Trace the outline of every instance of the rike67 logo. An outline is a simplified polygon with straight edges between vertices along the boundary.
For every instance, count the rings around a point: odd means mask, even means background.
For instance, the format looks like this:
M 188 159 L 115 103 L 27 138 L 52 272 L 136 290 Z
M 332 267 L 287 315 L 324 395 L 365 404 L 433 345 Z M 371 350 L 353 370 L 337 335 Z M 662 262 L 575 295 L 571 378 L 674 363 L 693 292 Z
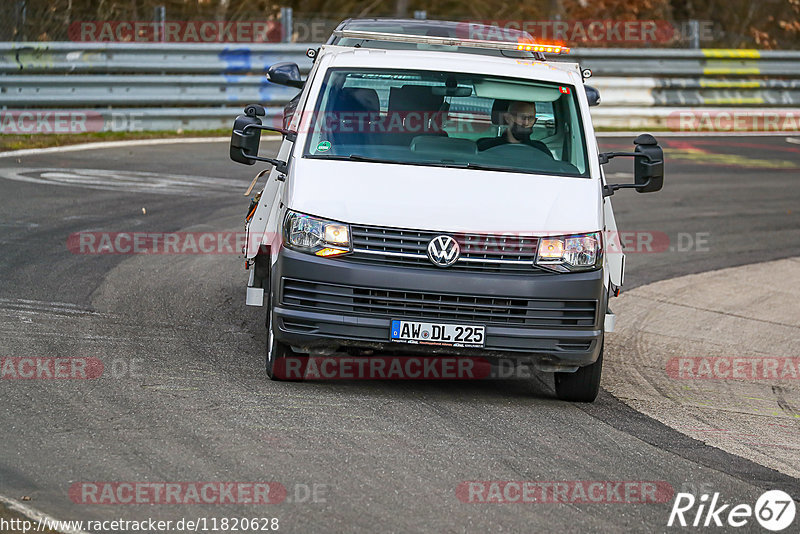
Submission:
M 757 500 L 754 507 L 748 504 L 723 504 L 720 500 L 720 493 L 716 492 L 711 496 L 705 492 L 698 500 L 692 493 L 678 493 L 675 498 L 667 526 L 718 527 L 741 527 L 749 524 L 753 516 L 764 529 L 777 532 L 785 530 L 794 523 L 796 512 L 796 505 L 791 496 L 780 490 L 771 490 L 762 494 Z

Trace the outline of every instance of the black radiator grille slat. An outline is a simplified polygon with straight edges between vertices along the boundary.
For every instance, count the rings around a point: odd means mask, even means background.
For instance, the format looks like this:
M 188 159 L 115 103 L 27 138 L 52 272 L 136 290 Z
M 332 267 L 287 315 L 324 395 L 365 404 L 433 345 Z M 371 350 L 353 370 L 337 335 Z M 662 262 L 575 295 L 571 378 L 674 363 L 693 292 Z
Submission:
M 461 258 L 450 269 L 465 271 L 504 272 L 539 274 L 546 272 L 534 266 L 538 245 L 538 238 L 529 236 L 464 233 L 444 233 L 455 238 L 461 249 Z M 340 258 L 345 261 L 352 261 L 427 268 L 438 268 L 427 259 L 427 245 L 434 237 L 444 234 L 440 232 L 377 227 L 358 225 L 351 225 L 351 237 L 354 250 L 352 254 Z
M 316 311 L 422 320 L 449 320 L 478 323 L 549 327 L 592 327 L 595 323 L 597 302 L 592 300 L 563 300 L 529 299 L 513 297 L 481 297 L 444 293 L 388 290 L 338 284 L 332 284 L 283 278 L 282 302 L 287 305 L 312 309 Z

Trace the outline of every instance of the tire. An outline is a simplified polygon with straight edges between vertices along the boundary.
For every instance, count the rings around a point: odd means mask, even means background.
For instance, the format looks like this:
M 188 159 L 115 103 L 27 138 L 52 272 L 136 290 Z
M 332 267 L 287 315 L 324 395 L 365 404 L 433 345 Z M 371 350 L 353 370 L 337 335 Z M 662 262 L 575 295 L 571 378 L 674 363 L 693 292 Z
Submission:
M 287 345 L 278 341 L 274 336 L 273 327 L 272 299 L 270 295 L 266 321 L 267 335 L 265 366 L 266 375 L 270 380 L 277 381 L 302 381 L 304 376 L 309 356 L 296 353 Z M 291 360 L 292 362 L 291 366 L 292 372 L 292 377 L 287 377 L 287 371 L 290 367 L 287 363 Z
M 601 351 L 599 357 L 593 364 L 579 368 L 575 373 L 568 373 L 558 372 L 554 373 L 555 389 L 558 400 L 574 402 L 593 402 L 596 398 L 599 392 L 602 371 L 603 357 L 603 349 L 601 346 Z

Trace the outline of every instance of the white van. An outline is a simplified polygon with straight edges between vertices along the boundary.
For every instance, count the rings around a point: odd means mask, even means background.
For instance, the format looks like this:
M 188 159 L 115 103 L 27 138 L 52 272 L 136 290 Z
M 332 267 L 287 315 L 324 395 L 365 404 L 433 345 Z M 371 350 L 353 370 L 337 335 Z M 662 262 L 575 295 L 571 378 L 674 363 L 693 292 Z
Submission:
M 533 362 L 539 370 L 555 373 L 555 391 L 561 400 L 594 401 L 600 386 L 604 333 L 613 330 L 614 318 L 607 304 L 623 284 L 624 261 L 609 196 L 627 186 L 641 192 L 659 191 L 663 182 L 663 154 L 652 135 L 639 135 L 632 153 L 599 153 L 588 107 L 600 97 L 583 86 L 588 73 L 573 63 L 545 61 L 541 53 L 529 59 L 446 51 L 448 46 L 559 52 L 560 47 L 397 34 L 343 35 L 367 40 L 361 47 L 326 45 L 308 52 L 315 62 L 305 82 L 295 64 L 275 64 L 267 74 L 272 81 L 303 89 L 287 129 L 262 126 L 263 107 L 250 105 L 234 124 L 230 155 L 238 163 L 270 162 L 273 167 L 247 215 L 246 265 L 250 271 L 246 303 L 267 306 L 268 343 L 265 368 L 271 379 L 283 378 L 275 370 L 289 357 L 362 351 L 512 358 Z M 607 184 L 600 166 L 614 156 L 634 156 L 634 184 Z M 261 130 L 279 131 L 284 139 L 275 159 L 257 156 Z M 370 42 L 425 43 L 424 49 L 370 48 Z

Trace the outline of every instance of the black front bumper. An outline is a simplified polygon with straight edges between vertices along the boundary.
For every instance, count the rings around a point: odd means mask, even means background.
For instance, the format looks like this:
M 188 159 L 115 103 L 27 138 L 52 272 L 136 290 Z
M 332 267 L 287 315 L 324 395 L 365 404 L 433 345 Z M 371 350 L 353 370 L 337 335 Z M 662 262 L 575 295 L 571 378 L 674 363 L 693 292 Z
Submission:
M 601 353 L 606 297 L 601 270 L 566 274 L 534 273 L 530 275 L 464 272 L 433 268 L 415 268 L 356 263 L 342 258 L 321 258 L 282 248 L 271 275 L 276 338 L 302 352 L 329 351 L 350 347 L 391 351 L 397 353 L 453 354 L 469 356 L 531 358 L 543 364 L 583 366 L 593 363 Z M 460 324 L 482 324 L 486 326 L 485 348 L 448 347 L 397 343 L 389 341 L 391 319 Z

